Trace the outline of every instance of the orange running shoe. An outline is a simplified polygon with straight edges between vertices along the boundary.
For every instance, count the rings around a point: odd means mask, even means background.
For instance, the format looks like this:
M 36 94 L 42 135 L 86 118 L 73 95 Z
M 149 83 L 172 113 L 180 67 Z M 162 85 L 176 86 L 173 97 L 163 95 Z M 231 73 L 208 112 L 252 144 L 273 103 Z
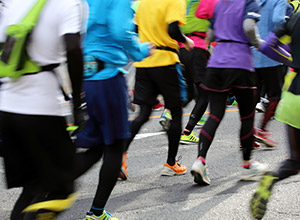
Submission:
M 128 157 L 126 152 L 124 152 L 123 155 L 121 168 L 119 176 L 119 178 L 123 180 L 127 180 L 128 178 L 127 165 L 127 161 Z
M 164 176 L 167 176 L 182 175 L 186 173 L 186 166 L 182 165 L 180 165 L 180 164 L 176 162 L 173 166 L 171 166 L 167 163 L 164 164 L 164 168 L 162 174 L 160 175 Z

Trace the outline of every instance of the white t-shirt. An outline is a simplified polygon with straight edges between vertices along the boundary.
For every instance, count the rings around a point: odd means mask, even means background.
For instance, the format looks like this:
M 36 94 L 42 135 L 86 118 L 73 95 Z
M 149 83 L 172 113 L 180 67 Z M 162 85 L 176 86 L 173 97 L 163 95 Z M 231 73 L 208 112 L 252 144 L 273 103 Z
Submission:
M 56 63 L 60 63 L 66 60 L 65 55 L 65 47 L 63 35 L 70 33 L 77 33 L 81 31 L 82 21 L 82 6 L 80 0 L 48 0 L 41 13 L 38 22 L 33 31 L 30 42 L 27 48 L 29 56 L 38 64 L 42 66 Z M 6 78 L 2 79 L 3 83 L 0 88 L 0 110 L 13 113 L 36 115 L 48 115 L 63 116 L 63 112 L 61 100 L 61 90 L 60 90 L 57 76 L 52 72 L 44 72 L 36 74 L 23 76 L 16 79 Z M 38 0 L 13 0 L 9 8 L 2 18 L 0 29 L 0 42 L 5 41 L 5 35 L 4 31 L 7 26 L 14 24 L 21 20 L 28 12 L 36 2 Z

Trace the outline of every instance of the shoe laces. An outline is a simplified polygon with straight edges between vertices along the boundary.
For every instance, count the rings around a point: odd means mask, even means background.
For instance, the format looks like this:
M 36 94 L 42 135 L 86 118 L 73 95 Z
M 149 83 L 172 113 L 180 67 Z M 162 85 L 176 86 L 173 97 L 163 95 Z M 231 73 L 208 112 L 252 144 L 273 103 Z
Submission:
M 182 158 L 181 154 L 180 156 L 177 156 L 179 157 L 175 160 L 178 165 L 178 166 L 182 166 L 179 164 L 179 162 Z

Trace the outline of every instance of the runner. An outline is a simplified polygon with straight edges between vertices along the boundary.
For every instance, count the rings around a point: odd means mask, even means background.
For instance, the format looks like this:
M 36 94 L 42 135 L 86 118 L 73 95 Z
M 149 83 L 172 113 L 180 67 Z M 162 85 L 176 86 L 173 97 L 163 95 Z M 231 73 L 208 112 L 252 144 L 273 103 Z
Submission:
M 181 122 L 182 112 L 181 105 L 182 101 L 180 93 L 180 82 L 178 76 L 180 73 L 179 59 L 177 53 L 178 46 L 176 40 L 183 43 L 189 51 L 193 46 L 193 41 L 182 34 L 178 25 L 185 24 L 185 4 L 184 0 L 168 0 L 164 1 L 158 0 L 144 0 L 141 1 L 136 14 L 136 18 L 139 35 L 141 42 L 151 41 L 155 44 L 157 49 L 153 55 L 141 62 L 134 64 L 137 67 L 134 100 L 135 103 L 140 105 L 140 112 L 136 119 L 131 124 L 131 138 L 127 145 L 127 149 L 130 144 L 144 123 L 148 121 L 153 106 L 158 95 L 162 94 L 166 108 L 170 109 L 173 118 L 169 129 L 167 133 L 168 135 L 169 147 L 167 161 L 164 165 L 162 175 L 172 175 L 184 174 L 186 171 L 186 167 L 177 163 L 175 158 L 177 154 L 181 131 Z
M 226 101 L 230 91 L 234 94 L 238 103 L 241 123 L 240 140 L 243 150 L 243 161 L 242 168 L 244 173 L 241 179 L 249 179 L 253 176 L 259 174 L 266 166 L 256 162 L 251 162 L 250 158 L 253 145 L 253 127 L 255 106 L 254 101 L 254 95 L 256 82 L 253 74 L 252 57 L 250 43 L 258 48 L 261 42 L 259 36 L 256 31 L 256 22 L 260 16 L 258 13 L 259 9 L 255 0 L 234 0 L 230 1 L 220 0 L 216 5 L 212 22 L 211 28 L 208 32 L 209 40 L 218 42 L 208 63 L 208 68 L 206 78 L 201 87 L 208 91 L 208 97 L 210 105 L 210 114 L 208 119 L 200 133 L 200 138 L 198 148 L 198 157 L 192 167 L 191 172 L 194 177 L 194 181 L 199 184 L 209 185 L 210 181 L 206 169 L 206 156 L 214 137 L 216 131 L 224 115 L 226 107 Z
M 100 1 L 88 0 L 89 12 L 89 17 L 87 25 L 87 32 L 83 43 L 84 47 L 85 70 L 84 71 L 84 89 L 86 97 L 87 106 L 87 110 L 89 117 L 86 128 L 82 132 L 77 135 L 76 144 L 78 147 L 89 148 L 89 150 L 76 154 L 76 178 L 83 173 L 99 160 L 104 154 L 103 163 L 100 170 L 98 186 L 91 207 L 86 216 L 86 220 L 104 219 L 108 220 L 113 219 L 109 213 L 104 210 L 107 201 L 115 185 L 120 172 L 122 157 L 126 140 L 130 137 L 130 133 L 128 119 L 128 94 L 123 68 L 128 62 L 128 56 L 135 61 L 139 61 L 150 55 L 154 47 L 153 43 L 138 43 L 132 31 L 132 26 L 133 12 L 130 6 L 130 1 L 124 0 L 102 0 Z
M 272 41 L 286 34 L 292 37 L 291 48 L 291 54 L 293 58 L 292 67 L 295 72 L 291 73 L 286 76 L 281 99 L 276 111 L 275 118 L 280 121 L 287 124 L 287 132 L 289 143 L 289 148 L 290 154 L 288 159 L 282 162 L 279 168 L 275 171 L 266 173 L 261 180 L 260 184 L 252 198 L 250 207 L 252 216 L 257 219 L 262 219 L 264 216 L 267 209 L 267 205 L 273 188 L 275 183 L 298 173 L 300 169 L 300 119 L 299 115 L 300 107 L 300 55 L 300 47 L 298 43 L 300 38 L 300 11 L 291 18 L 291 19 L 282 30 L 277 31 L 275 37 Z
M 185 78 L 192 82 L 190 86 L 193 91 L 195 87 L 197 91 L 197 96 L 196 103 L 192 111 L 187 124 L 181 136 L 180 143 L 184 144 L 197 143 L 199 142 L 199 138 L 192 132 L 194 128 L 204 114 L 206 109 L 207 109 L 208 103 L 206 92 L 200 87 L 200 83 L 203 82 L 205 75 L 207 62 L 209 58 L 210 54 L 208 50 L 207 44 L 205 40 L 206 38 L 206 32 L 210 24 L 209 20 L 212 16 L 216 1 L 206 0 L 196 1 L 186 0 L 187 5 L 186 20 L 186 25 L 181 28 L 184 34 L 194 41 L 195 44 L 193 49 L 191 51 L 187 51 L 182 44 L 180 51 L 180 60 L 184 67 L 184 74 Z
M 260 123 L 259 128 L 255 129 L 255 133 L 254 135 L 257 142 L 263 143 L 267 146 L 274 147 L 278 144 L 273 140 L 271 138 L 271 133 L 267 130 L 267 126 L 274 115 L 277 106 L 280 98 L 284 75 L 285 75 L 287 71 L 287 67 L 281 63 L 275 61 L 267 57 L 255 49 L 253 49 L 254 59 L 254 63 L 255 71 L 258 77 L 258 94 L 260 93 L 261 85 L 262 85 L 269 101 L 268 109 L 266 109 L 262 119 Z M 260 10 L 261 16 L 260 20 L 257 24 L 259 33 L 264 40 L 272 30 L 274 31 L 284 24 L 287 10 L 287 4 L 286 0 L 276 0 L 272 1 L 262 0 L 260 2 L 261 8 Z M 260 96 L 258 95 L 257 98 L 257 102 L 260 102 Z
M 74 115 L 76 125 L 83 125 L 80 94 L 82 81 L 83 67 L 83 61 L 80 44 L 80 34 L 82 21 L 81 2 L 76 0 L 51 0 L 46 3 L 39 15 L 39 19 L 32 32 L 26 48 L 29 58 L 43 68 L 41 72 L 24 75 L 16 79 L 8 78 L 2 78 L 0 97 L 0 107 L 2 118 L 1 125 L 3 144 L 3 153 L 7 186 L 9 188 L 22 187 L 22 191 L 14 206 L 10 216 L 10 220 L 29 219 L 52 219 L 73 204 L 75 198 L 72 173 L 75 153 L 75 148 L 66 129 L 66 124 L 61 105 L 58 100 L 61 92 L 55 71 L 55 67 L 61 62 L 67 60 L 70 78 L 72 82 Z M 36 3 L 36 0 L 14 0 L 9 3 L 9 7 L 1 19 L 0 36 L 0 42 L 4 42 L 6 38 L 5 30 L 8 26 L 19 23 Z

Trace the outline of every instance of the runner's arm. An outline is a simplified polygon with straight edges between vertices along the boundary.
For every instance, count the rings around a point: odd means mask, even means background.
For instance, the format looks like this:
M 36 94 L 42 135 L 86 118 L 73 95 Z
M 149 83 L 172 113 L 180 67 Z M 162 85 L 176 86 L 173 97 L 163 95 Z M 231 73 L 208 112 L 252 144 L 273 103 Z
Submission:
M 77 34 L 66 34 L 64 35 L 64 39 L 66 47 L 67 64 L 68 66 L 69 75 L 72 85 L 72 94 L 74 107 L 79 107 L 81 104 L 81 94 L 83 75 L 83 58 L 81 46 L 81 38 L 79 33 L 75 33 Z

